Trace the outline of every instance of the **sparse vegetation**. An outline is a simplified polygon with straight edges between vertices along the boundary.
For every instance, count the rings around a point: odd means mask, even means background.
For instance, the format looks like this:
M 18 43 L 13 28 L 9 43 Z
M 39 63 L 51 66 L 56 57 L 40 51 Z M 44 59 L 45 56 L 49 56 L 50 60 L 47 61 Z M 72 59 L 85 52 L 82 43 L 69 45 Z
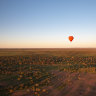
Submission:
M 69 51 L 66 49 L 67 50 L 62 49 L 60 52 L 60 49 L 55 49 L 51 50 L 47 49 L 41 50 L 40 49 L 36 51 L 36 49 L 32 50 L 30 50 L 26 49 L 23 54 L 21 54 L 17 52 L 19 54 L 17 56 L 16 51 L 16 50 L 6 51 L 2 54 L 0 56 L 0 96 L 9 96 L 7 95 L 17 96 L 16 94 L 20 94 L 21 92 L 21 95 L 17 95 L 20 96 L 22 96 L 31 93 L 31 95 L 29 96 L 51 96 L 47 94 L 51 93 L 50 92 L 50 89 L 47 89 L 51 86 L 55 87 L 53 88 L 59 91 L 72 84 L 73 81 L 72 82 L 73 77 L 75 78 L 74 80 L 79 80 L 81 79 L 80 74 L 85 73 L 85 74 L 90 73 L 95 73 L 96 71 L 96 56 L 91 54 L 88 54 L 90 55 L 86 56 L 86 51 L 79 49 L 76 51 L 72 49 L 72 50 L 69 49 Z M 56 75 L 56 71 L 59 74 L 63 73 L 62 78 L 58 77 L 61 75 Z M 76 75 L 72 77 L 73 72 L 78 74 Z M 4 53 L 8 52 L 10 52 L 10 54 L 6 56 L 7 55 Z M 17 49 L 17 50 L 18 51 L 22 53 L 22 50 Z M 76 56 L 78 55 L 76 54 L 80 54 L 81 51 L 81 55 Z M 1 51 L 0 49 L 0 53 L 2 53 L 2 49 Z M 62 80 L 65 80 L 63 83 Z M 92 49 L 92 52 L 89 53 L 92 53 L 93 51 Z M 60 53 L 58 53 L 59 50 Z M 29 56 L 28 54 L 29 51 Z M 12 55 L 10 55 L 11 54 L 12 52 Z M 71 52 L 69 52 L 70 50 Z M 31 51 L 31 55 L 30 53 Z M 62 55 L 61 53 L 62 51 Z M 14 52 L 14 56 L 13 54 Z M 55 96 L 54 94 L 53 96 Z M 3 51 L 4 52 L 4 49 Z M 56 54 L 57 53 L 57 56 Z M 66 54 L 67 53 L 69 54 Z M 66 75 L 67 74 L 69 75 Z

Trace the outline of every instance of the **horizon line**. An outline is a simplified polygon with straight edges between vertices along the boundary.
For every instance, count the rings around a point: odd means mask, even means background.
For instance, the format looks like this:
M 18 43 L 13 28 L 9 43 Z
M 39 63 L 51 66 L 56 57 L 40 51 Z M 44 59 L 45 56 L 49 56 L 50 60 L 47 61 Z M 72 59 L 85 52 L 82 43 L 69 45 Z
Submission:
M 62 47 L 60 48 L 53 47 L 51 48 L 52 47 L 48 48 L 44 47 L 46 48 L 43 47 L 41 48 L 0 48 L 1 49 L 84 49 L 82 48 L 87 49 L 85 48 L 90 49 L 95 49 L 96 47 L 74 47 L 68 48 L 70 47 L 66 48 L 67 47 L 63 48 Z

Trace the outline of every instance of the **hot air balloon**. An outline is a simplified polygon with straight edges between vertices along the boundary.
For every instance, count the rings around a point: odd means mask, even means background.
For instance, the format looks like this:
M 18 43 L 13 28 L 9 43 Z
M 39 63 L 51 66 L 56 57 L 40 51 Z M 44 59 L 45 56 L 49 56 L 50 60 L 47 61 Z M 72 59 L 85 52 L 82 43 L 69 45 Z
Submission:
M 69 36 L 68 39 L 69 37 L 70 42 L 72 42 L 74 38 L 73 36 Z

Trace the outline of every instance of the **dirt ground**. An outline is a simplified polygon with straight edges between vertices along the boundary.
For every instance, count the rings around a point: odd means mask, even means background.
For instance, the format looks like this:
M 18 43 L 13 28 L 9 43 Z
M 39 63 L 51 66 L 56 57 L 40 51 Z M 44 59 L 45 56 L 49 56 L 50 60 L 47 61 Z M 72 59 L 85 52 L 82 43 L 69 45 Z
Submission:
M 51 81 L 52 85 L 52 86 L 47 87 L 46 90 L 48 90 L 48 91 L 47 95 L 46 93 L 43 95 L 41 96 L 95 96 L 96 94 L 96 74 L 88 73 L 71 73 L 65 72 L 53 71 L 53 74 L 57 77 L 55 78 Z
M 96 74 L 90 73 L 78 73 L 62 72 L 58 71 L 54 70 L 56 71 L 52 71 L 52 75 L 53 73 L 55 77 L 51 79 L 51 81 L 49 85 L 42 88 L 45 89 L 46 91 L 40 94 L 40 96 L 92 96 L 96 96 Z M 33 91 L 31 91 L 27 92 L 23 90 L 24 91 L 19 91 L 14 93 L 14 94 L 11 95 L 13 96 L 39 96 L 39 95 L 33 95 Z

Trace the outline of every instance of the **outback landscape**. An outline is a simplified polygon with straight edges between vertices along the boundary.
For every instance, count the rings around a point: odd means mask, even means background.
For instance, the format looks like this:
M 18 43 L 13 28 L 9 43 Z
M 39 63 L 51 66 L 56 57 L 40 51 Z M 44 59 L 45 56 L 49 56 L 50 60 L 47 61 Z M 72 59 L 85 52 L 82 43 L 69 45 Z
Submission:
M 96 49 L 94 48 L 68 48 L 53 48 L 47 49 L 41 48 L 42 49 L 37 49 L 33 48 L 35 49 L 0 49 L 0 96 L 95 96 L 96 94 Z
M 96 0 L 0 0 L 0 96 L 96 96 Z

